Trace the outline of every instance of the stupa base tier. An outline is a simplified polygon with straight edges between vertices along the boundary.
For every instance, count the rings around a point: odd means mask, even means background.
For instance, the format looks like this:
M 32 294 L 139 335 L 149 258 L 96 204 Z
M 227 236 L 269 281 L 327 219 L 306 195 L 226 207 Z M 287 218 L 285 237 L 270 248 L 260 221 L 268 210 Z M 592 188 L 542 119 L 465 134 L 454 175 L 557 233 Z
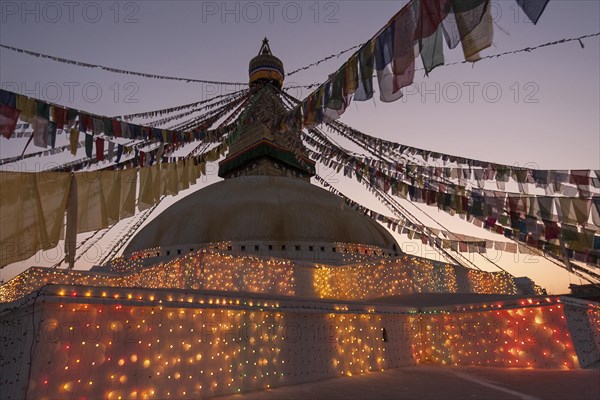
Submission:
M 261 295 L 220 292 L 54 285 L 48 285 L 18 302 L 3 304 L 1 308 L 3 368 L 9 378 L 3 384 L 3 398 L 195 398 L 222 395 L 424 363 L 534 368 L 579 368 L 600 361 L 600 310 L 597 304 L 554 296 L 510 299 L 428 307 L 404 307 L 393 304 L 307 300 Z
M 532 280 L 525 290 L 517 285 L 517 279 L 505 272 L 487 272 L 406 255 L 399 257 L 391 257 L 340 266 L 301 263 L 293 260 L 248 256 L 233 256 L 215 250 L 210 252 L 197 251 L 169 261 L 155 263 L 145 266 L 142 259 L 128 260 L 120 258 L 105 266 L 86 271 L 36 267 L 30 268 L 0 287 L 0 302 L 16 301 L 47 284 L 64 285 L 86 285 L 127 288 L 154 288 L 196 290 L 226 290 L 230 292 L 250 292 L 264 295 L 291 296 L 301 299 L 318 298 L 368 301 L 385 296 L 407 295 L 417 293 L 469 293 L 514 295 L 518 293 L 529 294 L 536 292 Z

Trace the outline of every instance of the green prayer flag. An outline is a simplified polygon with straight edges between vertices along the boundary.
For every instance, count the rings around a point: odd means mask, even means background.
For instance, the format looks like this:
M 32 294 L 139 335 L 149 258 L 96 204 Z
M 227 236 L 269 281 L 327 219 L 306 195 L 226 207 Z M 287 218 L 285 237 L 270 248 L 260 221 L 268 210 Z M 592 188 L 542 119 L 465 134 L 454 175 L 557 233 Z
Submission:
M 374 71 L 374 59 L 375 41 L 371 40 L 360 49 L 358 53 L 359 68 L 358 73 L 358 86 L 353 98 L 356 101 L 364 101 L 372 98 L 374 93 L 372 80 Z
M 50 119 L 50 105 L 44 102 L 38 101 L 36 99 L 36 115 L 45 119 L 48 120 Z
M 94 145 L 93 136 L 88 134 L 85 134 L 85 147 L 86 155 L 88 158 L 92 158 L 93 146 Z
M 103 121 L 103 130 L 105 135 L 110 136 L 114 136 L 113 129 L 112 119 L 108 118 L 104 118 Z
M 335 110 L 340 110 L 345 107 L 344 91 L 346 76 L 345 70 L 345 66 L 342 66 L 335 74 L 333 78 L 333 83 L 331 91 L 326 107 Z
M 427 75 L 436 67 L 444 64 L 444 60 L 443 45 L 444 41 L 442 27 L 440 25 L 434 34 L 428 37 L 420 39 L 419 42 L 420 52 L 422 61 Z

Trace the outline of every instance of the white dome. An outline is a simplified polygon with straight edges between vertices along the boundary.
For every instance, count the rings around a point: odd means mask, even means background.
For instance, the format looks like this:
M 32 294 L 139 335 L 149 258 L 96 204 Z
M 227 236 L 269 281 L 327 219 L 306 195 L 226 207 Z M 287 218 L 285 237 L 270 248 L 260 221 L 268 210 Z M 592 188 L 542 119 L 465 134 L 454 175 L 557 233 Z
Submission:
M 123 255 L 127 256 L 136 251 L 152 248 L 228 241 L 233 242 L 254 241 L 303 242 L 348 243 L 374 246 L 394 252 L 398 251 L 397 243 L 386 229 L 376 222 L 347 206 L 340 197 L 300 179 L 266 176 L 244 176 L 225 180 L 209 186 L 186 197 L 169 207 L 142 229 L 128 245 Z

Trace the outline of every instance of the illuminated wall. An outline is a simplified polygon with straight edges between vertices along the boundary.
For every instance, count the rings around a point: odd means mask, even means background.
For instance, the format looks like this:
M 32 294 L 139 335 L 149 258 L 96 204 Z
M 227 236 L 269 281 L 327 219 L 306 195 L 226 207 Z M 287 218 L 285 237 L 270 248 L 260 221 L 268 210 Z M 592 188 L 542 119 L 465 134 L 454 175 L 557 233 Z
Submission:
M 511 275 L 502 272 L 494 273 L 476 270 L 470 270 L 462 267 L 433 262 L 425 259 L 408 256 L 404 256 L 396 259 L 365 263 L 361 265 L 334 267 L 323 266 L 315 271 L 314 283 L 316 294 L 322 298 L 333 298 L 355 300 L 365 300 L 385 296 L 419 293 L 448 293 L 517 294 L 516 287 Z
M 527 302 L 520 308 L 506 308 L 492 304 L 484 305 L 477 305 L 476 310 L 466 309 L 451 312 L 442 311 L 421 314 L 421 326 L 419 330 L 422 340 L 415 348 L 419 363 L 428 362 L 445 365 L 475 365 L 505 367 L 544 368 L 579 368 L 578 359 L 567 323 L 563 304 L 554 299 L 542 300 L 537 299 L 535 304 Z
M 146 292 L 139 306 L 135 304 L 139 292 L 128 293 L 121 291 L 117 300 L 113 291 L 106 292 L 104 304 L 96 302 L 99 292 L 72 292 L 80 289 L 68 289 L 61 299 L 38 301 L 36 307 L 41 320 L 37 327 L 37 338 L 31 359 L 32 365 L 26 397 L 35 399 L 108 398 L 194 398 L 240 392 L 345 375 L 357 374 L 414 364 L 409 340 L 384 341 L 382 332 L 384 325 L 392 332 L 404 317 L 392 319 L 366 311 L 354 312 L 328 305 L 320 309 L 315 305 L 289 303 L 280 309 L 275 302 L 237 299 L 230 304 L 228 300 L 203 297 L 184 298 L 172 297 L 175 304 L 154 300 L 153 306 Z M 6 386 L 7 392 L 19 397 L 23 395 L 18 385 Z M 23 376 L 27 377 L 26 356 L 19 368 L 11 366 Z M 26 323 L 28 317 L 22 315 L 12 321 Z
M 283 259 L 271 259 L 248 256 L 234 256 L 214 251 L 206 253 L 197 252 L 169 262 L 159 264 L 141 269 L 140 265 L 131 265 L 131 273 L 111 274 L 97 272 L 71 271 L 43 268 L 31 268 L 0 287 L 0 302 L 14 301 L 46 284 L 74 284 L 113 287 L 122 287 L 202 289 L 258 293 L 306 298 L 310 297 L 353 300 L 377 298 L 383 296 L 416 293 L 452 293 L 459 292 L 515 294 L 517 290 L 510 274 L 478 271 L 409 256 L 389 258 L 346 266 L 306 265 Z
M 591 303 L 570 304 L 567 310 L 559 297 L 543 298 L 422 310 L 387 305 L 343 304 L 326 301 L 305 301 L 202 294 L 177 291 L 50 286 L 43 289 L 39 296 L 31 296 L 28 304 L 17 308 L 0 307 L 3 343 L 12 343 L 3 349 L 3 376 L 15 376 L 3 389 L 4 397 L 27 397 L 32 399 L 111 398 L 194 398 L 240 392 L 423 363 L 443 365 L 485 365 L 532 368 L 576 368 L 580 365 L 577 353 L 599 345 L 580 341 L 582 337 L 593 337 L 597 332 L 571 336 L 566 319 L 571 319 L 572 329 L 585 330 L 598 321 L 598 306 Z
M 15 301 L 26 295 L 35 291 L 47 284 L 66 284 L 100 286 L 110 286 L 119 287 L 124 285 L 122 278 L 117 276 L 108 276 L 105 274 L 100 274 L 90 273 L 86 271 L 55 269 L 39 267 L 32 267 L 0 286 L 0 303 Z
M 470 289 L 473 293 L 490 294 L 498 293 L 513 294 L 517 293 L 515 284 L 510 274 L 502 272 L 494 273 L 490 273 L 485 271 L 475 270 L 467 270 L 463 269 L 463 273 L 466 271 L 469 283 Z

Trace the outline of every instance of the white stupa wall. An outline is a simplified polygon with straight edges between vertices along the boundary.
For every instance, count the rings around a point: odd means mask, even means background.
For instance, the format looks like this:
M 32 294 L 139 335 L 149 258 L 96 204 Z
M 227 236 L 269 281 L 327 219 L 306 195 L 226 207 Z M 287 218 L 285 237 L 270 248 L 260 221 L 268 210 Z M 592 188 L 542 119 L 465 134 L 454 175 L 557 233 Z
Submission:
M 0 309 L 0 368 L 2 372 L 0 376 L 2 380 L 0 384 L 0 399 L 24 399 L 29 383 L 31 365 L 31 371 L 36 370 L 33 366 L 33 351 L 37 349 L 39 344 L 34 342 L 35 330 L 39 329 L 42 313 L 39 306 L 36 310 L 31 304 L 20 307 L 14 303 L 12 307 Z
M 565 314 L 570 333 L 573 337 L 573 340 L 576 345 L 576 351 L 581 367 L 585 368 L 600 362 L 600 307 L 591 305 L 591 303 L 575 299 L 565 299 Z

